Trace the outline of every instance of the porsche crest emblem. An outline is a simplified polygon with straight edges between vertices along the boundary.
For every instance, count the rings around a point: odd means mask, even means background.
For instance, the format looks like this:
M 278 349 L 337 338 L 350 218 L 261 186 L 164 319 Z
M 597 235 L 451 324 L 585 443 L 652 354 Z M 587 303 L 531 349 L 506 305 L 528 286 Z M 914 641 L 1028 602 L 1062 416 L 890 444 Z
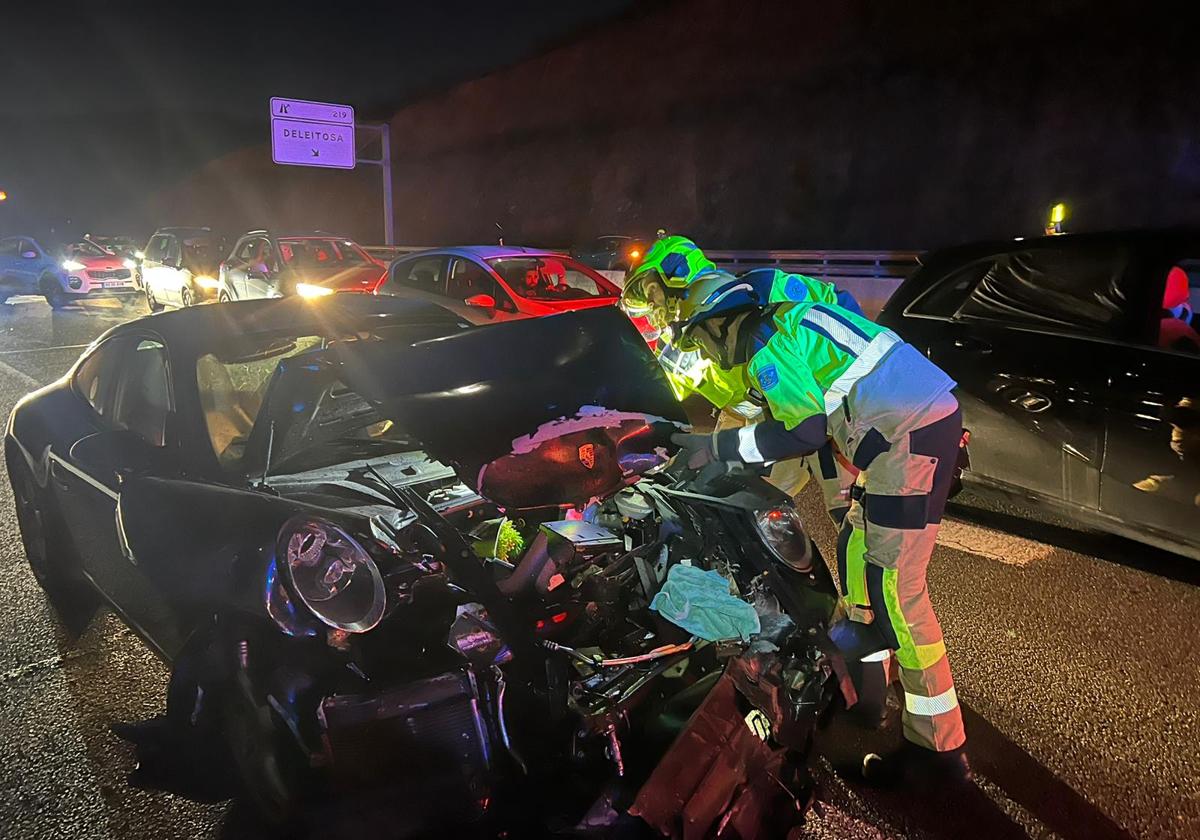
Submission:
M 578 447 L 578 457 L 581 464 L 590 470 L 594 468 L 595 464 L 595 446 L 591 443 L 582 445 Z

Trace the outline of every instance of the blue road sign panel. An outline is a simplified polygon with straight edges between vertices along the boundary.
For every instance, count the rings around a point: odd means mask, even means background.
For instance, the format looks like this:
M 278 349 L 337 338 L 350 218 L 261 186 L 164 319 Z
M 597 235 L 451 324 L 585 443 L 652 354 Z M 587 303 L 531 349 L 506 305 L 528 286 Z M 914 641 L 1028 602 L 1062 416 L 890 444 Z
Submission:
M 356 155 L 353 108 L 345 105 L 276 98 L 271 98 L 271 131 L 273 160 L 276 164 L 351 169 L 355 167 Z

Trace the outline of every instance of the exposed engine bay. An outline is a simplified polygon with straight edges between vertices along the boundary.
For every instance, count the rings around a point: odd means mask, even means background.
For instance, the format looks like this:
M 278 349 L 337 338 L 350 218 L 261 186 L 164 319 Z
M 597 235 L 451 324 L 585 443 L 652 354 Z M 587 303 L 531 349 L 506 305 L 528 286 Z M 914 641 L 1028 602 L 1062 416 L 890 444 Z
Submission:
M 277 714 L 280 695 L 292 697 L 289 728 L 309 765 L 329 772 L 338 788 L 385 782 L 403 793 L 412 831 L 430 825 L 518 826 L 525 820 L 572 830 L 606 831 L 635 813 L 665 834 L 707 836 L 739 813 L 766 837 L 765 809 L 783 822 L 800 820 L 807 805 L 803 768 L 810 732 L 839 682 L 824 634 L 835 598 L 829 575 L 787 499 L 754 475 L 723 476 L 705 489 L 661 475 L 643 480 L 562 519 L 555 508 L 506 516 L 462 485 L 446 480 L 395 486 L 374 468 L 351 473 L 365 493 L 395 494 L 395 507 L 378 506 L 371 520 L 377 539 L 370 552 L 387 589 L 386 608 L 369 634 L 294 625 L 335 656 L 318 669 L 305 662 L 306 685 L 265 690 Z M 334 588 L 349 593 L 364 570 L 348 561 L 336 526 L 309 520 L 280 545 L 279 560 L 293 568 L 290 588 L 319 609 L 321 596 Z M 695 624 L 702 605 L 686 604 L 674 614 L 654 601 L 682 567 L 720 574 L 728 602 L 714 606 L 717 620 Z M 719 638 L 722 622 L 741 603 L 754 620 Z M 683 736 L 691 720 L 701 728 L 737 723 L 732 733 Z M 732 763 L 712 775 L 694 771 L 726 760 Z

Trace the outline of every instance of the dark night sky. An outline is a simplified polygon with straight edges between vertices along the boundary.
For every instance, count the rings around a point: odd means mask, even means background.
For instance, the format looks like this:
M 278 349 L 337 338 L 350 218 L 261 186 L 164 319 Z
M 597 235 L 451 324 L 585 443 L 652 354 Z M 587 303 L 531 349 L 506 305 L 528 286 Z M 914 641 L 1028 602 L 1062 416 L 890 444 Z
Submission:
M 0 56 L 0 187 L 11 196 L 0 207 L 0 235 L 71 218 L 73 231 L 119 232 L 110 228 L 134 217 L 139 197 L 231 149 L 268 140 L 268 99 L 275 95 L 353 104 L 360 118 L 385 115 L 407 100 L 516 61 L 630 8 L 633 0 L 504 0 L 500 2 L 347 2 L 223 5 L 185 0 L 143 4 L 44 0 L 5 11 Z

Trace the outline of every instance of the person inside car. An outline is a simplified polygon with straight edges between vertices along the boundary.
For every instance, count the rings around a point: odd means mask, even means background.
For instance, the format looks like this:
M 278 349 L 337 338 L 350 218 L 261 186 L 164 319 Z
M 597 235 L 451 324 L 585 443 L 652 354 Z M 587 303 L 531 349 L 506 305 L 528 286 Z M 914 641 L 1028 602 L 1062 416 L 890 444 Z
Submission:
M 1158 342 L 1160 347 L 1192 354 L 1200 354 L 1200 335 L 1193 325 L 1194 314 L 1190 305 L 1190 287 L 1188 274 L 1180 266 L 1173 266 L 1168 273 L 1163 299 Z

